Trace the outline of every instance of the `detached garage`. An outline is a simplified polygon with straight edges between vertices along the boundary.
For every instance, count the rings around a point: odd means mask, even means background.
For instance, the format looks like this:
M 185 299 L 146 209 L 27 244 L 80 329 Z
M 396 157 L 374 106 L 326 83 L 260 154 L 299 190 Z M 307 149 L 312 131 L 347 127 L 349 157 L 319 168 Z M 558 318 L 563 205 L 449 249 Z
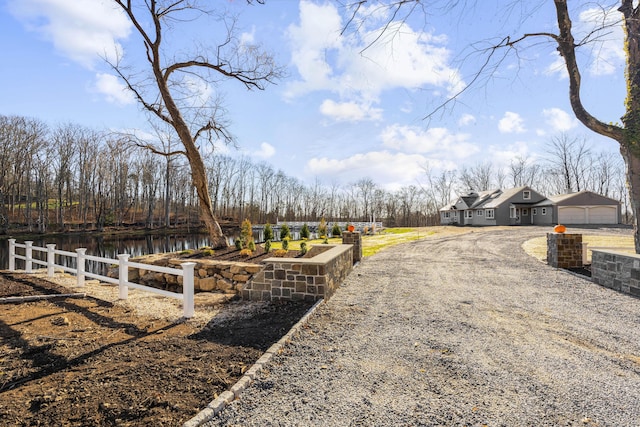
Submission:
M 621 216 L 620 211 L 620 203 L 613 199 L 588 191 L 581 191 L 581 192 L 552 196 L 536 205 L 541 208 L 546 207 L 552 215 L 539 222 L 534 221 L 534 223 L 554 223 L 566 225 L 611 224 L 619 224 Z

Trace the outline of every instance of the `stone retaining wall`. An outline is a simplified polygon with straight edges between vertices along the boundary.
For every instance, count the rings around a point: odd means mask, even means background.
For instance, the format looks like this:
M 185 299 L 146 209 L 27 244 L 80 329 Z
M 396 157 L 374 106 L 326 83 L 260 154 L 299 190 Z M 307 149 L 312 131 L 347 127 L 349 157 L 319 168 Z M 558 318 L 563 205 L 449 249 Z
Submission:
M 257 264 L 237 262 L 209 260 L 205 259 L 201 260 L 188 259 L 196 264 L 194 271 L 194 291 L 199 292 L 209 292 L 213 291 L 234 294 L 239 294 L 255 274 L 262 270 L 263 266 Z M 130 281 L 157 288 L 180 293 L 182 292 L 182 276 L 161 273 L 135 268 L 129 268 L 128 276 Z M 152 255 L 130 259 L 131 262 L 144 263 L 173 268 L 181 268 L 180 264 L 185 262 L 185 259 L 169 258 L 165 255 Z M 108 272 L 110 277 L 118 277 L 117 266 L 113 271 Z
M 640 296 L 640 256 L 635 254 L 622 253 L 608 250 L 608 251 L 594 249 L 592 252 L 592 280 L 598 284 L 618 291 L 636 296 Z
M 572 268 L 579 268 L 583 267 L 582 234 L 552 233 L 547 233 L 547 263 L 552 267 L 569 269 Z
M 353 245 L 320 245 L 312 247 L 305 258 L 269 258 L 263 261 L 265 265 L 263 270 L 255 275 L 250 282 L 243 287 L 242 292 L 243 299 L 259 301 L 287 300 L 300 301 L 314 301 L 323 298 L 328 299 L 342 283 L 353 267 Z

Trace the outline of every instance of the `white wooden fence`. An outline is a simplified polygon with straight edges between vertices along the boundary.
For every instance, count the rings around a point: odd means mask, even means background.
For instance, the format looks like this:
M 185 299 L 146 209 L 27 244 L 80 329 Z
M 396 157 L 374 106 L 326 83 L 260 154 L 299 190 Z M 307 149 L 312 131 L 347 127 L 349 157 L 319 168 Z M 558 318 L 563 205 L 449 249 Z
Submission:
M 191 318 L 194 314 L 194 269 L 196 262 L 186 262 L 181 264 L 182 269 L 172 268 L 132 262 L 128 260 L 130 254 L 119 254 L 117 260 L 90 255 L 86 255 L 86 248 L 79 248 L 74 252 L 55 250 L 55 244 L 46 244 L 46 248 L 34 246 L 32 241 L 26 241 L 22 244 L 18 244 L 15 239 L 9 239 L 9 271 L 15 271 L 15 259 L 25 260 L 25 273 L 32 273 L 34 264 L 47 267 L 47 276 L 53 277 L 55 268 L 77 275 L 77 286 L 81 287 L 85 285 L 85 277 L 93 278 L 103 282 L 119 285 L 119 298 L 126 300 L 128 296 L 128 288 L 133 288 L 155 293 L 168 297 L 183 300 L 183 310 L 185 318 Z M 183 294 L 163 290 L 127 281 L 129 267 L 179 276 L 183 276 Z M 119 268 L 119 275 L 118 279 L 92 273 L 86 271 L 86 260 L 111 265 L 117 264 Z M 77 259 L 76 268 L 55 264 L 55 255 Z M 42 261 L 33 257 L 33 251 L 47 253 L 47 261 Z M 24 249 L 24 255 L 16 254 L 16 248 Z

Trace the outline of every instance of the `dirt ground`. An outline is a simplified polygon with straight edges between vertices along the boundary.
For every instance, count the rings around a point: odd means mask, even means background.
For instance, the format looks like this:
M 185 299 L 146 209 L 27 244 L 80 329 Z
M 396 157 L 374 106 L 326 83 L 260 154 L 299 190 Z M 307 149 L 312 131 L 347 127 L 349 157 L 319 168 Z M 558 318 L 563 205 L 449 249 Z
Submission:
M 219 394 L 227 389 L 275 342 L 291 328 L 308 309 L 310 305 L 285 303 L 252 305 L 250 310 L 225 310 L 205 324 L 190 322 L 172 322 L 139 316 L 125 307 L 91 297 L 58 297 L 40 301 L 7 303 L 3 297 L 68 293 L 69 289 L 29 275 L 0 272 L 0 375 L 0 425 L 31 426 L 175 426 L 187 421 Z M 231 301 L 229 305 L 252 304 Z

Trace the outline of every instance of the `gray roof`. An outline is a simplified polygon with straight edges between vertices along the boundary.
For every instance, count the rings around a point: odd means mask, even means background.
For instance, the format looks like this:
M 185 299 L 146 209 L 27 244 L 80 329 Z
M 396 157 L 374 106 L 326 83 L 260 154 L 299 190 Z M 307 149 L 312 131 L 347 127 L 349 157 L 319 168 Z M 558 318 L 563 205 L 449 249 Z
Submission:
M 440 211 L 459 210 L 480 208 L 482 203 L 492 197 L 496 197 L 501 193 L 501 189 L 496 189 L 492 190 L 487 190 L 479 192 L 471 191 L 459 197 L 440 209 Z M 461 202 L 464 206 L 460 208 L 454 207 Z
M 586 190 L 582 190 L 582 191 L 571 193 L 562 194 L 551 196 L 544 200 L 534 205 L 534 207 L 541 206 L 549 206 L 557 204 L 578 196 L 585 195 L 591 195 L 591 197 L 595 197 L 601 199 L 606 199 L 611 201 L 611 204 L 619 204 L 619 201 L 599 194 L 591 191 Z
M 504 190 L 498 197 L 493 197 L 484 204 L 483 208 L 495 208 L 499 206 L 504 203 L 517 194 L 522 191 L 530 187 L 524 186 L 522 187 L 515 188 Z

